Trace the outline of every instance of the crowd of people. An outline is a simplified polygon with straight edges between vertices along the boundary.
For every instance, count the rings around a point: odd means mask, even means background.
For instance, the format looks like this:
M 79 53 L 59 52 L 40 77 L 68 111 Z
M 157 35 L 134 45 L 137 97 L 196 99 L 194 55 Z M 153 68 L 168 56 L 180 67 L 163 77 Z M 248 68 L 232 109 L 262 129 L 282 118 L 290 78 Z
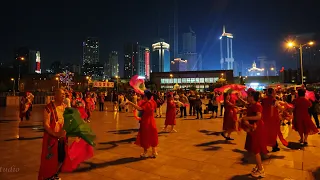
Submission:
M 141 118 L 139 120 L 140 128 L 135 143 L 143 148 L 143 152 L 140 156 L 144 158 L 148 157 L 155 158 L 158 156 L 157 148 L 158 144 L 158 130 L 156 125 L 155 118 L 162 117 L 163 106 L 166 105 L 165 121 L 163 131 L 175 132 L 176 118 L 185 118 L 188 116 L 196 116 L 196 119 L 203 118 L 203 113 L 211 113 L 209 118 L 223 117 L 223 124 L 221 136 L 227 141 L 235 140 L 230 136 L 234 132 L 238 132 L 242 130 L 247 132 L 245 149 L 255 157 L 256 167 L 252 170 L 251 175 L 255 177 L 265 177 L 264 169 L 262 164 L 261 155 L 269 153 L 266 147 L 272 147 L 272 152 L 280 151 L 277 141 L 278 137 L 282 144 L 287 146 L 286 136 L 280 126 L 291 126 L 299 133 L 300 139 L 299 141 L 303 147 L 308 145 L 308 136 L 318 133 L 319 124 L 317 108 L 318 104 L 318 96 L 313 100 L 305 98 L 306 89 L 292 90 L 288 93 L 270 88 L 263 92 L 259 92 L 252 89 L 248 89 L 245 96 L 238 94 L 231 94 L 231 92 L 215 92 L 198 94 L 194 91 L 184 92 L 152 92 L 146 89 L 142 95 L 133 92 L 123 94 L 111 93 L 110 101 L 114 104 L 113 111 L 120 112 L 139 111 Z M 60 90 L 55 97 L 55 101 L 49 103 L 54 104 L 50 110 L 46 105 L 47 115 L 45 119 L 45 134 L 44 139 L 53 138 L 58 139 L 57 146 L 64 146 L 67 141 L 65 131 L 60 127 L 63 127 L 63 117 L 61 117 L 60 106 L 67 107 L 74 107 L 79 111 L 83 120 L 89 123 L 92 112 L 98 106 L 99 111 L 104 111 L 104 103 L 106 99 L 106 93 L 86 92 L 88 93 L 67 92 Z M 44 159 L 50 154 L 58 153 L 52 165 L 58 168 L 46 173 L 46 177 L 42 174 L 40 179 L 50 179 L 58 178 L 58 174 L 63 168 L 65 153 L 60 147 L 58 151 L 49 152 L 43 149 Z M 208 103 L 203 104 L 202 98 L 208 99 Z M 150 147 L 152 152 L 150 156 L 147 154 Z M 311 116 L 313 116 L 316 124 L 312 121 Z M 47 169 L 42 164 L 41 168 Z M 64 154 L 61 158 L 59 154 Z

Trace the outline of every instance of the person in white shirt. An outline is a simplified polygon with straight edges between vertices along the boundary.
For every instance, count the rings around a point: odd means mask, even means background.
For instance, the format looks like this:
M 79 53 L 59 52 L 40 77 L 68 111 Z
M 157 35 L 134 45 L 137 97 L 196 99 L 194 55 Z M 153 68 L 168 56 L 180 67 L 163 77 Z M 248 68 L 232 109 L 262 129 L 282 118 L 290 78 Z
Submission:
M 71 107 L 71 103 L 70 96 L 67 92 L 66 94 L 66 98 L 64 99 L 64 103 L 66 106 L 66 107 L 70 108 Z

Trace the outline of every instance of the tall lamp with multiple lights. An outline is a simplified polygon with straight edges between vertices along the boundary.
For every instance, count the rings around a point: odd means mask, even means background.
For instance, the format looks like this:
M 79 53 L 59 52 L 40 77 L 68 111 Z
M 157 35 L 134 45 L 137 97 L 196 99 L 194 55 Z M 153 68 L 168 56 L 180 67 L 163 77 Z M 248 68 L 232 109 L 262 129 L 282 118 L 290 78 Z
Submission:
M 20 59 L 18 68 L 18 74 L 19 72 L 18 77 L 18 83 L 17 81 L 18 87 L 19 92 L 20 90 L 20 82 L 21 74 L 20 70 L 21 62 L 20 61 L 24 61 L 26 59 L 23 57 L 18 58 Z
M 311 46 L 315 44 L 313 43 L 315 42 L 311 41 L 305 44 L 299 44 L 300 56 L 300 62 L 301 78 L 301 84 L 305 83 L 304 82 L 304 78 L 303 65 L 303 53 L 302 48 L 305 46 L 309 45 Z M 288 42 L 288 44 L 287 44 L 289 48 L 295 47 L 295 43 L 293 42 Z
M 13 78 L 11 78 L 11 81 L 13 81 L 13 96 L 15 96 L 15 79 Z

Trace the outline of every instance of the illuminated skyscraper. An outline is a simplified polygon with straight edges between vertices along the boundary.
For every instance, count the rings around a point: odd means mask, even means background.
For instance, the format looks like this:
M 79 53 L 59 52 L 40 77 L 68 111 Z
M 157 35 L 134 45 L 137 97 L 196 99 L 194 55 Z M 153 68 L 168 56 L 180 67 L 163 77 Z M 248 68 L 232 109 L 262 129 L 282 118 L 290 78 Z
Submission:
M 220 62 L 221 66 L 221 70 L 234 70 L 234 66 L 233 49 L 232 43 L 233 35 L 230 33 L 226 33 L 225 28 L 224 26 L 223 28 L 223 32 L 220 38 L 220 53 L 221 57 Z M 235 74 L 237 73 L 235 72 L 234 72 Z
M 185 33 L 183 33 L 182 38 L 182 53 L 180 56 L 181 58 L 189 60 L 188 61 L 187 66 L 188 66 L 187 69 L 189 71 L 194 71 L 201 70 L 202 68 L 202 57 L 197 55 L 196 48 L 196 35 L 194 31 L 189 26 L 189 32 Z
M 152 44 L 152 55 L 151 72 L 170 72 L 170 45 L 162 40 L 161 41 L 156 43 Z
M 83 65 L 86 64 L 95 64 L 99 63 L 99 41 L 98 39 L 93 37 L 88 37 L 83 43 Z
M 117 51 L 113 51 L 110 53 L 109 54 L 107 69 L 107 76 L 111 77 L 109 78 L 115 78 L 113 77 L 119 76 L 119 66 L 118 57 L 118 53 Z
M 148 54 L 149 50 L 149 48 L 139 45 L 138 41 L 137 43 L 129 43 L 125 45 L 124 52 L 124 78 L 130 78 L 134 75 L 137 75 L 145 77 L 146 75 L 146 70 L 148 70 L 148 67 L 145 65 L 150 63 L 148 58 L 149 58 Z
M 186 60 L 182 60 L 181 58 L 177 58 L 172 61 L 171 62 L 171 71 L 174 72 L 187 71 L 187 65 L 188 61 Z

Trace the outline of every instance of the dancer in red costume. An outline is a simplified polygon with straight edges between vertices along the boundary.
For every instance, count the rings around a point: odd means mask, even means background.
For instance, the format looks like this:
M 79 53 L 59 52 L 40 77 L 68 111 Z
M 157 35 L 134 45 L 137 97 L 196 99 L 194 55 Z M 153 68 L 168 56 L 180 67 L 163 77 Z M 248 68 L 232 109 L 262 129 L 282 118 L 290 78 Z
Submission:
M 54 101 L 53 101 L 46 105 L 44 113 L 44 123 L 43 121 L 45 132 L 44 130 L 42 149 L 40 169 L 39 171 L 38 180 L 56 180 L 61 179 L 57 176 L 62 169 L 66 168 L 68 169 L 71 164 L 68 153 L 68 147 L 67 142 L 66 133 L 63 129 L 64 119 L 63 115 L 65 107 L 65 105 L 63 104 L 65 93 L 62 89 L 58 89 L 55 93 Z
M 172 127 L 170 132 L 177 132 L 174 128 L 174 127 L 176 124 L 176 103 L 174 101 L 172 92 L 171 94 L 170 92 L 167 96 L 167 109 L 166 113 L 165 126 L 163 130 L 166 131 L 167 131 L 167 126 L 170 125 L 172 126 L 170 127 Z
M 237 110 L 234 101 L 230 99 L 230 94 L 228 93 L 224 93 L 224 106 L 225 110 L 223 120 L 223 132 L 220 134 L 227 140 L 235 140 L 230 137 L 230 135 L 231 133 L 239 130 L 237 114 Z
M 132 106 L 136 109 L 143 112 L 142 115 L 140 122 L 140 127 L 135 144 L 141 146 L 144 150 L 144 151 L 140 156 L 144 158 L 148 157 L 147 152 L 148 154 L 148 150 L 151 146 L 152 150 L 152 154 L 151 157 L 153 158 L 157 157 L 158 154 L 156 148 L 158 144 L 158 134 L 156 125 L 154 117 L 154 111 L 156 110 L 157 106 L 156 102 L 152 99 L 152 94 L 149 90 L 145 90 L 143 100 L 139 101 L 139 105 L 137 105 L 129 101 L 128 100 L 126 104 L 128 104 Z
M 312 135 L 318 133 L 318 130 L 316 126 L 312 121 L 309 113 L 308 110 L 312 105 L 310 101 L 304 97 L 306 92 L 305 89 L 299 89 L 298 92 L 298 98 L 294 99 L 293 103 L 295 107 L 294 106 L 294 111 L 293 128 L 299 133 L 300 139 L 300 143 L 304 145 L 308 145 L 307 139 L 308 135 Z
M 74 100 L 72 104 L 74 108 L 75 106 L 76 110 L 77 108 L 81 116 L 81 118 L 85 120 L 87 118 L 87 114 L 85 108 L 85 102 L 81 97 L 80 93 L 77 93 L 76 95 L 76 99 Z
M 267 96 L 261 100 L 263 109 L 262 114 L 262 118 L 265 124 L 265 128 L 267 133 L 266 136 L 267 142 L 267 146 L 269 146 L 273 147 L 273 152 L 279 151 L 280 150 L 278 147 L 277 141 L 277 137 L 280 131 L 280 122 L 278 108 L 276 107 L 276 103 L 275 92 L 273 88 L 268 88 L 267 91 Z
M 251 91 L 248 95 L 248 104 L 246 101 L 247 107 L 247 116 L 243 117 L 243 121 L 248 121 L 253 130 L 247 133 L 246 139 L 245 148 L 248 152 L 254 154 L 255 156 L 256 163 L 256 167 L 252 170 L 251 175 L 254 177 L 265 177 L 265 174 L 264 169 L 262 165 L 262 162 L 260 153 L 266 154 L 268 153 L 266 139 L 265 135 L 266 133 L 263 120 L 262 117 L 262 107 L 260 103 L 258 102 L 259 100 L 259 96 L 260 96 L 259 92 L 253 91 Z M 239 99 L 244 102 L 246 102 L 240 98 Z

